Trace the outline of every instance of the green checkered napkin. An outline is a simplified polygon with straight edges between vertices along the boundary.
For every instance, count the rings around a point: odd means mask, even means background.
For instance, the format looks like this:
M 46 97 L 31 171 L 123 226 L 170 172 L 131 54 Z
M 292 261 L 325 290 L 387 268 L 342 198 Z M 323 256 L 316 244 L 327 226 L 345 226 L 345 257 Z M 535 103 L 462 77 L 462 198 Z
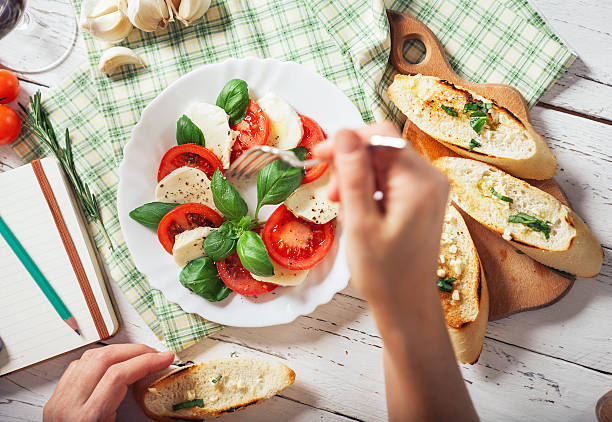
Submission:
M 234 57 L 271 57 L 299 62 L 337 84 L 356 105 L 367 122 L 389 118 L 400 124 L 403 119 L 385 95 L 394 72 L 387 62 L 390 46 L 386 8 L 410 13 L 428 25 L 437 35 L 445 47 L 452 65 L 459 74 L 475 82 L 500 82 L 516 86 L 532 106 L 573 61 L 574 57 L 525 0 L 412 0 L 391 1 L 373 0 L 340 1 L 332 0 L 215 0 L 202 20 L 186 28 L 176 21 L 159 33 L 147 33 L 136 30 L 120 44 L 135 50 L 146 62 L 145 68 L 127 68 L 110 79 L 97 70 L 98 61 L 106 46 L 85 34 L 90 67 L 80 70 L 46 96 L 44 102 L 57 128 L 70 127 L 75 145 L 77 166 L 100 200 L 104 220 L 116 248 L 111 252 L 103 238 L 92 228 L 115 281 L 152 329 L 173 350 L 178 351 L 219 329 L 218 325 L 183 311 L 149 286 L 146 279 L 136 270 L 123 240 L 116 215 L 117 168 L 122 159 L 122 151 L 144 107 L 174 80 L 199 66 Z M 25 133 L 14 149 L 27 160 L 45 154 L 35 139 Z M 423 54 L 417 43 L 408 43 L 405 49 L 405 56 L 413 60 Z M 79 11 L 80 0 L 75 0 L 75 8 Z

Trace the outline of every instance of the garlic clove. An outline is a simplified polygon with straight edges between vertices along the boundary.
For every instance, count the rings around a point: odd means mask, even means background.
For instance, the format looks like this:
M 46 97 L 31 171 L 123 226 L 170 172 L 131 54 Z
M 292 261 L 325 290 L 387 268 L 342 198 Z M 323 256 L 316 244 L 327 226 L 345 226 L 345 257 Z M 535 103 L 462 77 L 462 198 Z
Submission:
M 134 26 L 144 31 L 149 32 L 165 28 L 168 22 L 173 21 L 172 13 L 168 5 L 165 0 L 119 0 L 118 3 L 119 8 L 128 18 Z
M 193 22 L 201 18 L 206 12 L 209 8 L 212 0 L 178 0 L 179 5 L 177 9 L 175 2 L 171 3 L 176 7 L 174 11 L 177 18 L 187 26 Z
M 109 14 L 118 10 L 118 8 L 115 0 L 84 0 L 81 5 L 81 9 L 79 21 L 80 25 L 82 26 L 86 24 L 88 20 L 90 20 Z
M 88 32 L 94 37 L 103 41 L 116 42 L 120 41 L 129 35 L 133 27 L 128 18 L 118 10 L 92 19 L 87 19 L 81 23 L 81 27 Z
M 119 67 L 130 64 L 139 65 L 144 65 L 144 64 L 140 57 L 132 50 L 126 47 L 112 47 L 104 52 L 100 58 L 99 67 L 100 71 L 108 75 L 111 75 L 117 71 Z

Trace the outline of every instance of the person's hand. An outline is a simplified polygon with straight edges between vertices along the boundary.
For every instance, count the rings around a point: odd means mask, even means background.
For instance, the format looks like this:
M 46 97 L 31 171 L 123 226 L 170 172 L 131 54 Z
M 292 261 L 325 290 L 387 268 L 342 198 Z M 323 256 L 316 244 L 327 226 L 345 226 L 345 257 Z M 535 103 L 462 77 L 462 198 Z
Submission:
M 78 421 L 82 422 L 105 421 L 114 421 L 117 409 L 127 393 L 128 386 L 143 378 L 148 374 L 159 371 L 169 366 L 174 361 L 174 354 L 170 352 L 159 352 L 145 345 L 127 344 L 106 346 L 85 351 L 79 360 L 71 362 L 59 382 L 52 396 L 45 406 L 43 412 L 43 422 L 65 422 Z
M 406 303 L 420 299 L 423 291 L 428 291 L 430 296 L 438 300 L 434 281 L 443 219 L 449 188 L 448 182 L 443 175 L 410 147 L 401 150 L 369 152 L 366 146 L 370 136 L 375 134 L 402 137 L 396 128 L 388 122 L 354 130 L 345 130 L 338 132 L 334 139 L 318 145 L 313 152 L 316 157 L 333 160 L 335 171 L 329 193 L 330 199 L 341 202 L 343 228 L 347 235 L 347 256 L 352 281 L 373 307 L 377 305 L 405 307 Z M 373 197 L 376 190 L 383 193 L 382 200 L 377 201 Z

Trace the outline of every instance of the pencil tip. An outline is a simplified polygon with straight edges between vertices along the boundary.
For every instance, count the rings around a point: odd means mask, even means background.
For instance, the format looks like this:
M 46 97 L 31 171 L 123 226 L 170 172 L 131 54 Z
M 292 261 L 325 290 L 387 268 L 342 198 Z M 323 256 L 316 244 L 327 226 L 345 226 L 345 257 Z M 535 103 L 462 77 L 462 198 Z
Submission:
M 73 330 L 80 336 L 81 334 L 79 330 L 77 329 Z

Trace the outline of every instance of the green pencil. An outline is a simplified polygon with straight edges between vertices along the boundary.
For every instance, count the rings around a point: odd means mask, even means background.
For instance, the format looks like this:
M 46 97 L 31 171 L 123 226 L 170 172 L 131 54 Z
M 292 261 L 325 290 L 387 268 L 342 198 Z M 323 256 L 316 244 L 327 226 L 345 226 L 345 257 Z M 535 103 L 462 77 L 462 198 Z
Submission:
M 0 233 L 10 247 L 29 273 L 50 302 L 59 315 L 76 333 L 80 335 L 79 329 L 75 319 L 37 266 L 1 217 L 0 218 Z

